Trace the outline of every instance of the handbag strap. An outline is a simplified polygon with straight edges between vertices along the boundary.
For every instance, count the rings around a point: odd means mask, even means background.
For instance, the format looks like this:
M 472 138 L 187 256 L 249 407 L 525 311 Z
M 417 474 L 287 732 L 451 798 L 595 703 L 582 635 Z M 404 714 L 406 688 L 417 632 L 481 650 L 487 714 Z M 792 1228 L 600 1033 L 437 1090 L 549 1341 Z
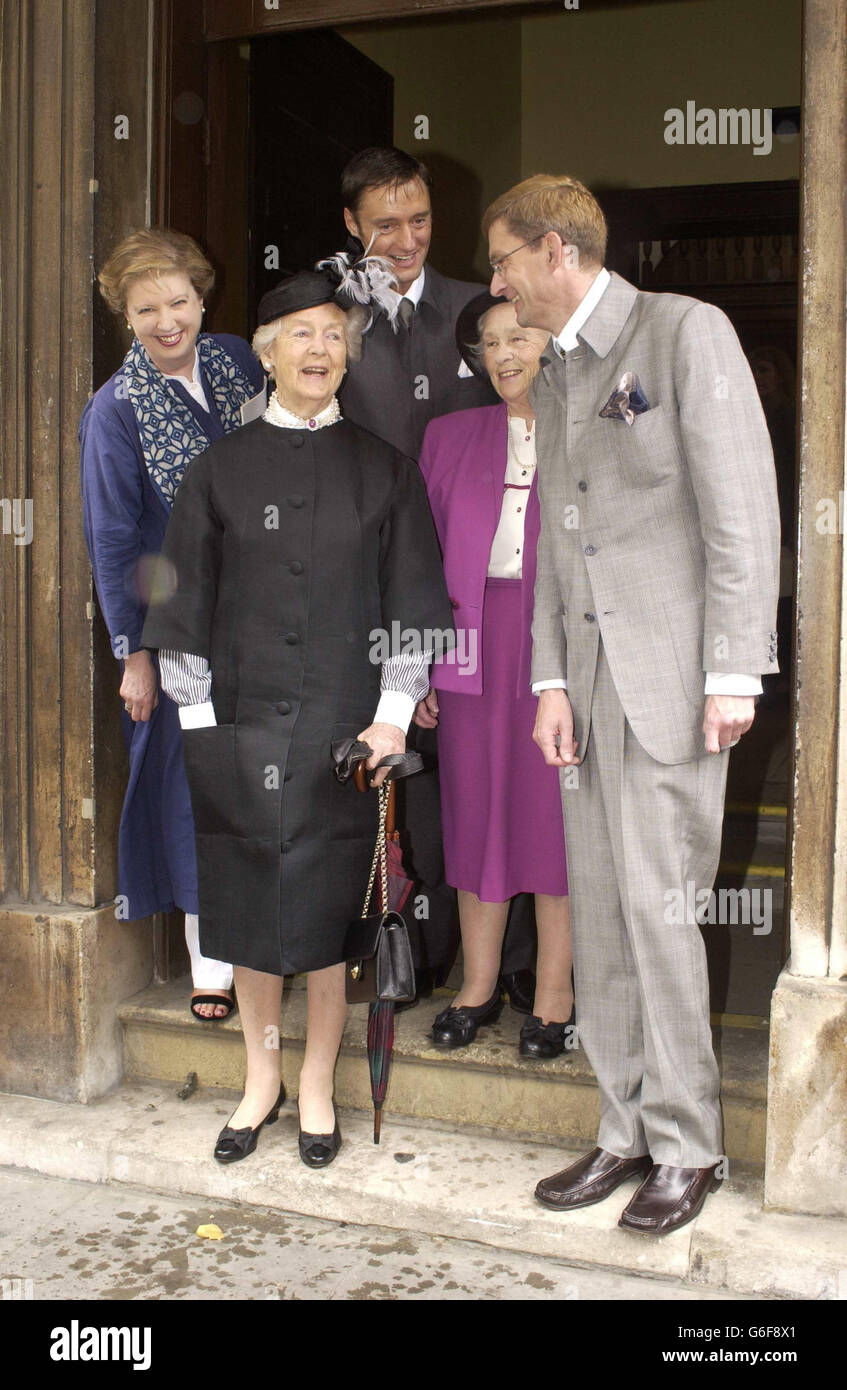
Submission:
M 368 915 L 368 910 L 373 892 L 377 869 L 379 865 L 383 913 L 388 910 L 386 821 L 389 809 L 389 800 L 393 800 L 393 788 L 384 783 L 378 788 L 379 802 L 379 818 L 376 842 L 364 903 L 361 915 L 363 919 Z

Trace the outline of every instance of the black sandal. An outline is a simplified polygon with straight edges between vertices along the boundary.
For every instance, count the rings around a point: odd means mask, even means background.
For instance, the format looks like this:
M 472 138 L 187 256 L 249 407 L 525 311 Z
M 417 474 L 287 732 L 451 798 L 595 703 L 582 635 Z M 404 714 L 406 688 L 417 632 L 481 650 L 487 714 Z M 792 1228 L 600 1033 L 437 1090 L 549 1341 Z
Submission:
M 236 1010 L 237 1006 L 233 988 L 228 991 L 231 997 L 229 1000 L 222 995 L 212 995 L 206 994 L 198 995 L 190 1000 L 190 1012 L 197 1021 L 217 1023 L 225 1021 Z M 214 1006 L 224 1005 L 227 1009 L 227 1013 L 219 1016 L 205 1016 L 195 1012 L 195 1006 L 200 1004 L 210 1004 Z

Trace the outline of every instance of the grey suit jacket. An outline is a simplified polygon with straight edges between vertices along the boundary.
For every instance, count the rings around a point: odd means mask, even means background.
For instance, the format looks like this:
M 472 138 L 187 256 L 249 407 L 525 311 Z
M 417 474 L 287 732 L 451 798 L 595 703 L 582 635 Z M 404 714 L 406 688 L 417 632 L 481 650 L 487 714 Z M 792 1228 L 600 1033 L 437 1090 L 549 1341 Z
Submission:
M 600 634 L 626 718 L 643 748 L 658 761 L 672 765 L 703 754 L 704 672 L 771 673 L 777 671 L 775 622 L 779 564 L 779 515 L 771 444 L 753 377 L 731 324 L 720 309 L 689 297 L 641 292 L 613 273 L 610 284 L 578 335 L 580 345 L 562 360 L 549 343 L 532 389 L 537 418 L 538 484 L 542 518 L 533 626 L 532 681 L 566 678 L 581 752 L 588 744 L 592 688 Z M 650 408 L 630 425 L 598 414 L 627 371 L 636 372 Z
M 485 286 L 446 278 L 427 263 L 423 290 L 410 333 L 401 327 L 396 334 L 379 310 L 370 329 L 364 334 L 362 360 L 350 364 L 338 397 L 345 416 L 389 442 L 406 455 L 417 460 L 426 426 L 434 416 L 496 403 L 499 399 L 487 380 L 458 376 L 461 359 L 455 340 L 455 322 L 467 302 L 482 291 Z

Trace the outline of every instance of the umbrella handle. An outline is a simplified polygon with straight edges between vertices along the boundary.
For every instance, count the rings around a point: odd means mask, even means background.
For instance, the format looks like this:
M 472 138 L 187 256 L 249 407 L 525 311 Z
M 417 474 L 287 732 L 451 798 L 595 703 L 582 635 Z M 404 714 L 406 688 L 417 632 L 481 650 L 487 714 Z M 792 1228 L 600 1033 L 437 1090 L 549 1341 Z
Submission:
M 387 785 L 388 791 L 388 799 L 386 817 L 386 831 L 388 835 L 394 834 L 396 828 L 395 823 L 396 789 L 394 781 L 389 781 Z M 367 776 L 364 762 L 360 762 L 356 765 L 353 776 L 355 784 L 358 790 L 363 792 L 368 789 Z

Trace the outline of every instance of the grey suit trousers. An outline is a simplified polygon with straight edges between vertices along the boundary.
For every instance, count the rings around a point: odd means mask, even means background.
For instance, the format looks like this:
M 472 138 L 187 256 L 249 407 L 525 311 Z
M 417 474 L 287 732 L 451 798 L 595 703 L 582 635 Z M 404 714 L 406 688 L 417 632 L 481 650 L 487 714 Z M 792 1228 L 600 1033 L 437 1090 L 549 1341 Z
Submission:
M 719 860 L 728 751 L 673 765 L 659 763 L 645 752 L 631 731 L 614 685 L 601 641 L 599 646 L 591 706 L 591 733 L 581 766 L 561 772 L 572 913 L 577 1021 L 580 1038 L 602 1091 L 598 1146 L 623 1158 L 649 1153 L 655 1163 L 702 1168 L 718 1161 L 723 1151 L 719 1075 L 712 1047 L 706 954 L 697 923 L 667 924 L 669 894 L 693 882 L 695 891 L 712 887 Z

